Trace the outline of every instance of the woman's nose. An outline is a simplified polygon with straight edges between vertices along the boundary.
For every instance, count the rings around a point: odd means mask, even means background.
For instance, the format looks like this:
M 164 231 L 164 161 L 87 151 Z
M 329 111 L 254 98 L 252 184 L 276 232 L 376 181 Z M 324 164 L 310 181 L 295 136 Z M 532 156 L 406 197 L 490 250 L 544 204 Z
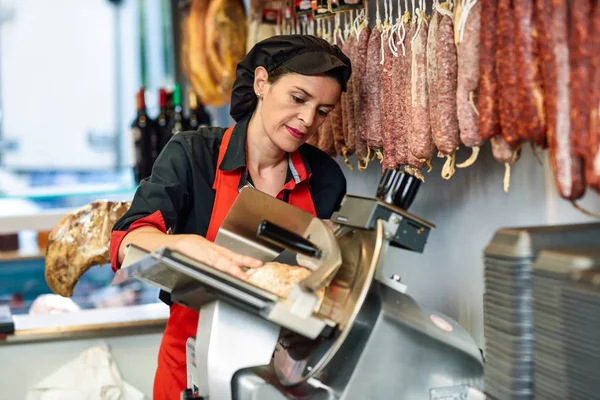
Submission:
M 306 108 L 308 109 L 303 110 L 299 116 L 299 120 L 303 121 L 304 125 L 308 127 L 312 126 L 313 123 L 315 118 L 316 112 L 316 110 L 310 109 Z

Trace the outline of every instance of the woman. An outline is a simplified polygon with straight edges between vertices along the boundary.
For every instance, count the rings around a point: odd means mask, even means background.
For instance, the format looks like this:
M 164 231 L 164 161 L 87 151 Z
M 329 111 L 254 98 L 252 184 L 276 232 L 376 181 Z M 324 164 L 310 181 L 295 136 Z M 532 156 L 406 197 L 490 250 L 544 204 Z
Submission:
M 246 184 L 327 220 L 339 205 L 346 191 L 346 182 L 339 166 L 327 154 L 303 142 L 314 134 L 338 102 L 351 74 L 350 61 L 339 49 L 320 39 L 310 36 L 294 35 L 274 37 L 258 43 L 238 65 L 232 94 L 231 113 L 237 124 L 229 129 L 203 128 L 196 132 L 183 132 L 175 135 L 165 147 L 155 163 L 150 177 L 142 182 L 135 195 L 130 210 L 115 225 L 111 240 L 111 258 L 115 271 L 123 260 L 125 247 L 131 242 L 149 250 L 170 247 L 209 265 L 243 279 L 248 278 L 242 268 L 259 268 L 263 264 L 258 260 L 237 254 L 212 243 L 222 222 L 241 188 Z M 177 399 L 186 386 L 186 368 L 185 341 L 196 334 L 198 313 L 180 305 L 171 303 L 168 293 L 161 292 L 160 299 L 170 305 L 170 315 L 160 348 L 154 387 L 154 400 Z

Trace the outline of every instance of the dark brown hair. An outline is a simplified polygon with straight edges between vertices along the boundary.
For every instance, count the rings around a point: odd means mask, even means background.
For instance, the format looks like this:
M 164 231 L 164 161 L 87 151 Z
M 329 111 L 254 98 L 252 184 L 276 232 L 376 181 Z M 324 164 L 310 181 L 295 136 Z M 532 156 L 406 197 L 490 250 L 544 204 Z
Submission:
M 280 65 L 268 74 L 268 83 L 275 84 L 278 80 L 287 75 L 297 73 L 284 65 Z M 339 82 L 342 87 L 342 79 L 339 74 L 338 67 L 330 70 L 323 73 L 324 76 L 332 78 Z

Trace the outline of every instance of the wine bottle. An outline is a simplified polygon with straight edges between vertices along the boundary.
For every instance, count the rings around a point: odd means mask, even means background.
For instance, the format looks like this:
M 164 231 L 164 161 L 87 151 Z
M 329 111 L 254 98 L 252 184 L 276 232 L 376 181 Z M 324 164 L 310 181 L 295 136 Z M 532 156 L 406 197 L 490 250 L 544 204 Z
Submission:
M 168 90 L 166 91 L 167 101 L 167 114 L 170 120 L 173 116 L 174 108 L 174 90 Z
M 134 172 L 136 184 L 137 183 L 150 175 L 154 159 L 154 150 L 156 147 L 156 136 L 152 121 L 147 114 L 144 89 L 142 86 L 136 95 L 136 101 L 137 115 L 131 125 L 131 134 L 133 142 L 134 156 Z
M 172 118 L 170 122 L 170 130 L 171 136 L 176 134 L 184 130 L 184 119 L 182 103 L 181 88 L 179 84 L 176 84 L 173 93 L 173 113 Z
M 156 119 L 158 134 L 158 139 L 157 154 L 159 154 L 167 143 L 171 136 L 169 127 L 170 119 L 168 113 L 167 91 L 163 88 L 159 88 L 159 114 Z
M 198 97 L 192 89 L 188 89 L 188 95 L 189 113 L 186 119 L 186 130 L 198 130 L 200 127 L 209 126 L 211 125 L 211 119 L 209 115 L 206 111 L 202 103 L 198 102 Z

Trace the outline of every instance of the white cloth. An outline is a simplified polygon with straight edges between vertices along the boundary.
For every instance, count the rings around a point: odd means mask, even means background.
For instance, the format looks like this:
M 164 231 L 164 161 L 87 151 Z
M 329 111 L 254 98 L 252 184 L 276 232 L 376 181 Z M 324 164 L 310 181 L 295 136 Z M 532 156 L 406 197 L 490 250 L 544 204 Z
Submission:
M 76 359 L 64 365 L 29 390 L 26 400 L 145 400 L 144 394 L 123 380 L 113 359 L 106 345 L 102 344 L 86 350 Z
M 64 313 L 80 311 L 80 307 L 70 298 L 65 297 L 54 294 L 42 294 L 37 297 L 32 304 L 29 310 L 29 315 L 42 315 Z

